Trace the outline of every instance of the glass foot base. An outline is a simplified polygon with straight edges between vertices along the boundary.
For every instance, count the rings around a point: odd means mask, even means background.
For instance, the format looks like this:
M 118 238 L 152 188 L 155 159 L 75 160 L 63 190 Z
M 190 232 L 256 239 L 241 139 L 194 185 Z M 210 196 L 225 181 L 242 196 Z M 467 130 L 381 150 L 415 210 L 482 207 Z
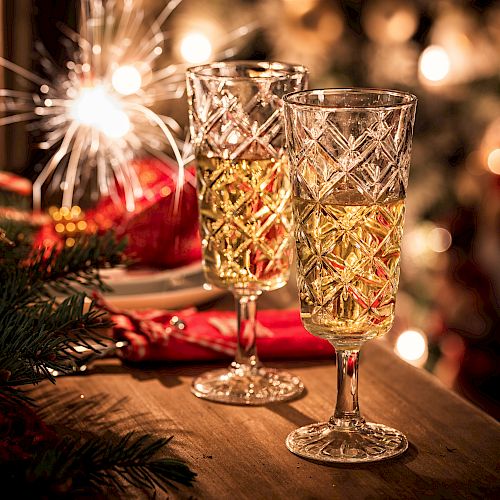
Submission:
M 304 387 L 300 379 L 291 373 L 270 368 L 255 368 L 238 366 L 240 367 L 215 370 L 204 373 L 193 381 L 191 391 L 197 397 L 221 403 L 240 405 L 260 405 L 292 399 L 303 393 Z
M 406 438 L 401 432 L 381 424 L 366 423 L 351 430 L 341 429 L 328 422 L 326 423 L 317 423 L 302 427 L 289 434 L 286 440 L 286 446 L 293 453 L 301 457 L 317 461 L 339 463 L 362 463 L 373 462 L 390 458 L 400 455 L 408 448 L 408 442 Z

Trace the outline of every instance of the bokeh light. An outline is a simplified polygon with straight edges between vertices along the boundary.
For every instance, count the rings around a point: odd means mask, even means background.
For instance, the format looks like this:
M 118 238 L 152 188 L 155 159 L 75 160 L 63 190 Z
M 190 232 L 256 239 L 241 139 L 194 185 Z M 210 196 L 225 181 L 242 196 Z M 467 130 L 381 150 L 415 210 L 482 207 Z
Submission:
M 397 44 L 406 42 L 413 36 L 418 26 L 418 16 L 416 8 L 412 3 L 405 0 L 377 0 L 370 2 L 366 2 L 366 7 L 364 7 L 362 18 L 363 27 L 370 39 L 380 44 Z
M 212 45 L 209 39 L 204 34 L 193 32 L 185 35 L 181 41 L 180 48 L 181 55 L 186 62 L 196 64 L 208 61 L 212 53 Z
M 450 69 L 450 59 L 447 52 L 443 47 L 436 45 L 431 45 L 424 50 L 419 59 L 419 71 L 422 77 L 431 82 L 438 82 L 443 80 L 448 76 Z
M 409 230 L 403 239 L 403 257 L 411 260 L 412 264 L 422 268 L 431 269 L 435 270 L 442 267 L 447 262 L 443 254 L 449 249 L 452 243 L 452 236 L 449 230 L 443 227 L 440 227 L 431 221 L 423 221 Z
M 500 148 L 495 148 L 497 149 L 492 150 L 488 156 L 487 163 L 489 170 L 493 173 L 497 175 L 500 175 Z
M 301 1 L 293 0 L 285 0 L 283 1 L 285 9 L 293 15 L 297 17 L 303 16 L 309 12 L 315 7 L 319 0 L 299 0 Z
M 447 229 L 440 227 L 436 227 L 430 231 L 428 235 L 428 239 L 427 244 L 430 249 L 435 252 L 439 253 L 444 252 L 450 248 L 452 241 L 452 237 L 450 233 Z
M 113 73 L 112 78 L 112 85 L 117 92 L 123 95 L 130 95 L 135 93 L 141 88 L 142 80 L 141 74 L 136 67 L 129 65 L 119 66 Z
M 400 357 L 411 364 L 418 366 L 422 366 L 427 359 L 428 354 L 427 339 L 424 333 L 418 330 L 406 330 L 399 335 L 396 342 L 395 350 L 399 357 Z

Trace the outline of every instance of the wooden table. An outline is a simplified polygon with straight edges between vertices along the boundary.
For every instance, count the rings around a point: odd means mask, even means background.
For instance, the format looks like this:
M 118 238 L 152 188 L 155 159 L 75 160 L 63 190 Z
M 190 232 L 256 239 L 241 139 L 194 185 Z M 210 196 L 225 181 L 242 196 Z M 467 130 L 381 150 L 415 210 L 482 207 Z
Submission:
M 328 466 L 315 464 L 296 457 L 286 449 L 284 441 L 288 433 L 299 426 L 328 418 L 332 411 L 336 393 L 336 376 L 333 362 L 308 361 L 272 364 L 279 367 L 286 367 L 301 377 L 308 393 L 299 400 L 262 407 L 236 407 L 202 401 L 193 396 L 189 389 L 192 378 L 209 367 L 199 365 L 184 365 L 149 368 L 128 367 L 115 360 L 101 361 L 88 376 L 59 378 L 55 388 L 43 383 L 38 390 L 41 398 L 67 398 L 84 396 L 84 401 L 93 401 L 105 411 L 117 430 L 151 430 L 161 436 L 174 435 L 173 450 L 188 462 L 198 475 L 195 489 L 182 489 L 178 498 L 221 499 L 293 499 L 432 498 L 500 498 L 499 460 L 500 442 L 500 426 L 490 417 L 440 385 L 432 375 L 413 367 L 396 357 L 383 340 L 368 342 L 362 351 L 360 389 L 361 410 L 366 419 L 392 426 L 404 432 L 410 441 L 409 450 L 400 458 L 371 465 L 353 466 Z M 82 429 L 92 424 L 90 419 L 79 423 Z M 287 303 L 287 297 L 282 294 L 278 303 Z M 113 411 L 108 410 L 115 402 L 121 402 Z

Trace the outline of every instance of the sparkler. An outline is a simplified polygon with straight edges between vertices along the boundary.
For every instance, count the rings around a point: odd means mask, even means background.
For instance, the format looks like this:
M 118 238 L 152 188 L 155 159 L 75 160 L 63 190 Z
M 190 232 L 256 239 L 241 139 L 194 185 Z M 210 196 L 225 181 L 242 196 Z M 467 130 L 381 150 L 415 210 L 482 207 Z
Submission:
M 170 35 L 163 30 L 163 25 L 182 0 L 170 0 L 149 26 L 144 21 L 144 12 L 135 0 L 121 0 L 119 7 L 114 0 L 81 0 L 80 31 L 75 33 L 62 25 L 61 29 L 69 41 L 69 59 L 64 70 L 57 68 L 41 44 L 35 45 L 46 76 L 39 76 L 1 57 L 0 65 L 38 86 L 34 93 L 0 88 L 0 111 L 6 116 L 0 117 L 0 126 L 21 122 L 30 122 L 43 138 L 38 147 L 48 150 L 48 160 L 33 185 L 33 205 L 40 210 L 44 188 L 49 192 L 62 191 L 62 206 L 68 209 L 90 189 L 93 194 L 109 195 L 119 203 L 118 190 L 123 191 L 127 210 L 134 211 L 134 200 L 142 194 L 142 189 L 131 163 L 138 153 L 148 153 L 164 160 L 174 161 L 178 166 L 176 205 L 181 192 L 184 179 L 184 165 L 192 159 L 188 140 L 182 138 L 180 125 L 171 117 L 157 113 L 151 108 L 160 102 L 178 99 L 184 94 L 184 65 L 173 63 L 160 65 L 159 60 Z M 209 40 L 205 37 L 200 50 L 193 50 L 193 43 L 201 40 L 201 34 L 196 40 L 191 33 L 183 42 L 182 52 L 188 62 L 192 62 L 189 57 L 208 59 L 213 51 Z M 234 56 L 234 48 L 226 45 L 251 32 L 252 26 L 243 26 L 227 35 L 226 44 L 218 53 L 224 57 Z

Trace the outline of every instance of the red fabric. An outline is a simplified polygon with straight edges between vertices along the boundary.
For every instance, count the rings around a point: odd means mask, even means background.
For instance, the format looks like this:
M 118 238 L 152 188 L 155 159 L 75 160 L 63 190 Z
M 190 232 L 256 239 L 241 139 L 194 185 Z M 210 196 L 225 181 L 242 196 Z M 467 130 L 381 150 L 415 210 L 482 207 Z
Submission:
M 111 229 L 115 231 L 117 238 L 127 237 L 128 242 L 125 253 L 139 265 L 156 268 L 174 268 L 183 266 L 201 259 L 201 244 L 199 234 L 198 211 L 194 169 L 188 167 L 184 173 L 184 181 L 176 203 L 177 167 L 152 158 L 133 161 L 132 165 L 139 180 L 144 194 L 135 200 L 135 209 L 131 213 L 126 209 L 124 191 L 117 185 L 119 201 L 113 200 L 111 196 L 101 198 L 95 207 L 84 212 L 83 218 L 87 223 L 87 231 L 101 233 Z M 49 248 L 62 245 L 61 236 L 54 231 L 54 220 L 44 220 L 45 225 L 37 236 L 35 246 Z
M 133 312 L 127 311 L 118 311 L 105 306 L 111 313 L 112 318 L 115 322 L 114 333 L 115 340 L 125 340 L 130 344 L 121 351 L 122 358 L 132 361 L 205 361 L 233 359 L 236 348 L 235 314 L 231 312 L 212 311 L 198 312 L 194 309 L 172 312 L 150 310 Z M 305 330 L 301 323 L 298 310 L 263 310 L 258 313 L 257 342 L 258 353 L 261 359 L 303 359 L 332 357 L 334 353 L 333 347 L 327 341 L 312 335 Z M 176 316 L 186 325 L 182 330 L 174 326 Z
M 32 186 L 31 182 L 27 179 L 19 176 L 10 172 L 0 171 L 0 189 L 13 192 L 23 196 L 30 196 L 32 193 Z
M 171 165 L 152 158 L 137 160 L 132 164 L 143 190 L 143 196 L 135 200 L 135 209 L 132 213 L 126 210 L 124 192 L 120 193 L 121 203 L 117 203 L 110 197 L 103 197 L 94 209 L 86 211 L 85 218 L 91 230 L 103 231 L 113 228 L 119 238 L 127 235 L 128 241 L 126 253 L 143 265 L 162 268 L 175 268 L 201 259 L 201 245 L 199 237 L 197 197 L 195 184 L 194 169 L 189 168 L 184 171 L 184 182 L 177 199 L 176 190 L 178 173 L 176 165 Z

